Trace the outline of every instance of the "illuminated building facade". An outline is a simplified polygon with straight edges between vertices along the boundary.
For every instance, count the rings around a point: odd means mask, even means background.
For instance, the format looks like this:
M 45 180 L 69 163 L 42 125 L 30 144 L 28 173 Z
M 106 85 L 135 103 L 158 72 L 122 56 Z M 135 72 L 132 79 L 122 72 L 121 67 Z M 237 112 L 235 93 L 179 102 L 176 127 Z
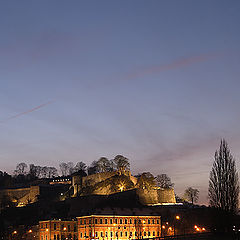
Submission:
M 103 240 L 111 240 L 116 239 L 118 240 L 136 239 L 153 238 L 161 236 L 161 221 L 160 216 L 120 216 L 98 215 L 90 215 L 92 216 L 77 217 L 78 233 L 78 240 L 96 239 Z
M 39 240 L 88 240 L 92 239 L 105 240 L 126 240 L 137 239 L 152 238 L 156 238 L 161 236 L 161 220 L 160 216 L 128 216 L 94 215 L 90 215 L 92 216 L 77 217 L 77 221 L 74 220 L 70 221 L 53 220 L 41 221 L 39 223 Z
M 73 220 L 71 221 L 52 220 L 48 220 L 46 221 L 40 221 L 39 224 L 39 240 L 76 240 L 78 239 L 77 234 L 78 236 L 77 229 L 77 222 Z

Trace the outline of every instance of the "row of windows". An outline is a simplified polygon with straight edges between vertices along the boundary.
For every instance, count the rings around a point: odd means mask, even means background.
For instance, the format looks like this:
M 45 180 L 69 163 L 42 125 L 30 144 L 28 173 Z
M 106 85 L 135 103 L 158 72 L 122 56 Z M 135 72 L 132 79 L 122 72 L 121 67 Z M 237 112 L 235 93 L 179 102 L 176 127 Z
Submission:
M 69 223 L 66 227 L 64 224 L 61 224 L 60 227 L 61 230 L 70 232 L 71 230 L 71 226 Z M 44 225 L 46 229 L 48 228 L 48 224 L 46 222 L 45 226 L 42 222 L 41 227 L 42 228 L 44 228 Z M 74 224 L 73 231 L 76 232 L 77 232 L 77 226 L 78 225 Z M 56 230 L 57 230 L 57 223 L 54 223 L 53 225 L 53 229 Z
M 64 240 L 69 239 L 78 240 L 77 236 L 75 234 L 72 239 L 72 235 L 68 235 L 68 236 L 61 235 L 61 237 L 60 239 L 60 235 L 57 235 L 55 234 L 53 239 L 56 240 Z M 44 236 L 41 236 L 41 240 L 50 240 L 50 238 L 48 238 L 47 234 L 44 239 Z
M 70 179 L 57 179 L 53 180 L 53 182 L 57 182 L 70 181 Z
M 143 234 L 142 232 L 137 233 L 139 232 L 134 232 L 135 236 L 151 236 L 155 237 L 157 233 L 157 236 L 159 236 L 159 232 L 152 231 L 152 235 L 150 231 L 146 232 L 144 230 Z M 115 232 L 115 236 L 116 238 L 120 236 L 121 237 L 123 237 L 123 233 L 125 237 L 126 237 L 130 236 L 129 237 L 133 236 L 133 233 L 131 232 L 129 232 L 125 231 L 127 232 L 122 233 L 124 232 Z M 95 232 L 95 236 L 96 238 L 99 237 L 108 237 L 108 232 L 105 232 L 105 235 L 104 232 Z M 80 232 L 82 233 L 80 233 L 81 238 L 85 237 L 86 239 L 87 235 L 88 234 Z M 113 237 L 114 233 L 112 232 L 110 232 L 110 237 Z M 91 232 L 90 235 L 92 235 Z
M 103 224 L 104 221 L 104 224 L 114 224 L 112 223 L 119 224 L 131 224 L 133 223 L 132 219 L 129 219 L 129 222 L 128 219 L 116 219 L 118 218 L 113 219 L 109 219 L 109 222 L 107 218 L 105 219 L 94 219 L 94 221 L 91 220 L 93 219 L 89 219 L 88 222 L 85 218 L 84 221 L 82 218 L 80 221 L 80 225 L 85 224 L 83 225 L 95 223 L 96 224 Z M 159 224 L 159 219 L 155 220 L 156 219 L 139 220 L 141 219 L 134 219 L 134 224 L 140 223 L 155 224 Z

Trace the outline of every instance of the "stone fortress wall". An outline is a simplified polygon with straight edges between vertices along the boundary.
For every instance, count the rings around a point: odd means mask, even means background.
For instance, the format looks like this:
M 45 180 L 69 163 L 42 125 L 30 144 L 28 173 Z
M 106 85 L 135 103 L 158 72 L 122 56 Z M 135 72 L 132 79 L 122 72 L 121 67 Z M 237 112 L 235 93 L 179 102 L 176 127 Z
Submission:
M 31 202 L 31 203 L 37 201 L 37 197 L 40 193 L 40 187 L 38 186 L 32 186 L 30 187 L 24 188 L 8 189 L 4 189 L 0 190 L 0 202 L 6 197 L 8 197 L 10 201 L 16 202 L 17 206 L 23 206 Z
M 174 189 L 150 189 L 152 190 L 144 189 L 137 189 L 137 193 L 139 197 L 140 202 L 144 204 L 144 205 L 167 204 L 172 204 L 176 203 Z
M 123 174 L 128 177 L 132 181 L 134 185 L 134 189 L 135 189 L 141 203 L 145 205 L 164 204 L 175 204 L 176 202 L 174 191 L 174 189 L 162 189 L 158 188 L 149 190 L 147 189 L 141 189 L 136 187 L 137 182 L 137 178 L 133 176 L 132 176 L 130 171 L 121 170 L 121 171 L 106 172 L 100 173 L 95 174 L 83 177 L 77 176 L 73 176 L 72 180 L 72 184 L 74 189 L 74 193 L 73 196 L 77 196 L 81 191 L 82 188 L 85 188 L 93 186 L 101 182 L 103 182 L 112 177 Z M 100 187 L 94 190 L 95 191 L 91 194 L 104 195 L 108 195 L 116 193 L 114 192 L 113 192 L 110 185 L 106 185 L 105 187 L 104 185 Z

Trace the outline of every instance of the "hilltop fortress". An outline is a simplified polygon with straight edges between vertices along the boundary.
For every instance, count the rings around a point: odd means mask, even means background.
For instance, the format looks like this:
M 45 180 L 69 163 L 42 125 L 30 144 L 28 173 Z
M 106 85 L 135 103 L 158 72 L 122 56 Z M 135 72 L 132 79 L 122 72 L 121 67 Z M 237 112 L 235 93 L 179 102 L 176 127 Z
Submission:
M 128 192 L 130 191 L 134 193 L 136 197 L 142 205 L 154 205 L 175 204 L 176 202 L 174 191 L 172 188 L 165 189 L 154 186 L 147 187 L 143 184 L 139 184 L 139 179 L 131 175 L 130 171 L 123 168 L 115 171 L 97 173 L 86 176 L 75 174 L 73 176 L 53 178 L 47 181 L 43 179 L 38 181 L 38 183 L 33 182 L 27 186 L 16 187 L 12 188 L 0 189 L 0 205 L 5 204 L 9 202 L 9 206 L 12 205 L 19 207 L 28 205 L 28 204 L 36 202 L 42 199 L 47 199 L 55 201 L 64 200 L 77 197 L 93 195 L 103 195 L 105 196 L 123 192 Z M 125 197 L 129 196 L 126 193 Z
M 79 196 L 94 195 L 109 195 L 120 192 L 131 190 L 135 190 L 140 202 L 144 205 L 148 205 L 175 204 L 176 202 L 175 196 L 174 189 L 170 188 L 169 189 L 165 189 L 158 187 L 147 188 L 138 184 L 138 179 L 130 174 L 131 172 L 122 168 L 122 169 L 115 171 L 98 173 L 91 175 L 83 177 L 76 175 L 72 177 L 73 197 Z

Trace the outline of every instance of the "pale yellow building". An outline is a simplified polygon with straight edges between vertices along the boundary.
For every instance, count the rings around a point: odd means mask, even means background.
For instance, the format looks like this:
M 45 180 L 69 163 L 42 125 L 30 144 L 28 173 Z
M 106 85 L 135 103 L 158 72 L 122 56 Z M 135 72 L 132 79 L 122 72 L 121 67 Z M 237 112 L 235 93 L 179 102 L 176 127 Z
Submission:
M 111 240 L 116 239 L 118 240 L 136 239 L 153 238 L 161 236 L 161 220 L 160 216 L 121 216 L 99 215 L 90 215 L 92 216 L 77 217 L 78 227 L 78 239 L 81 240 L 93 239 L 106 240 Z

